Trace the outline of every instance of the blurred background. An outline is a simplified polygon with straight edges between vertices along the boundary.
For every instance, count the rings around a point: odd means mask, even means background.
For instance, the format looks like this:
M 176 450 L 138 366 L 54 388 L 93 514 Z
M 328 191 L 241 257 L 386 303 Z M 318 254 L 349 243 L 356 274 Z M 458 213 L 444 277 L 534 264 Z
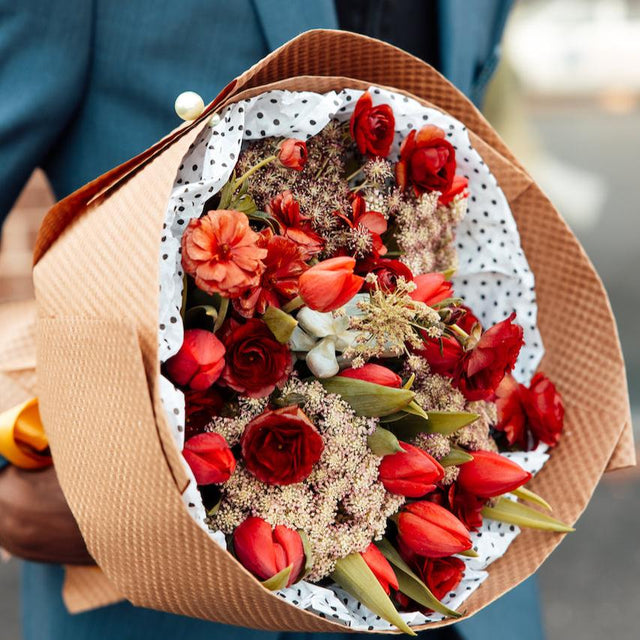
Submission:
M 640 0 L 519 0 L 508 22 L 503 48 L 503 59 L 484 103 L 486 115 L 556 205 L 582 243 L 605 283 L 616 315 L 627 366 L 636 436 L 640 443 L 640 341 L 637 337 L 640 308 L 640 214 L 637 209 L 640 195 Z M 636 577 L 640 564 L 640 471 L 631 470 L 612 473 L 603 480 L 575 532 L 567 538 L 539 572 L 548 640 L 600 640 L 604 637 L 620 640 L 639 638 L 634 609 L 640 601 L 640 582 Z M 35 172 L 6 223 L 0 247 L 0 301 L 20 299 L 32 296 L 30 277 L 31 250 L 41 218 L 53 200 L 44 175 Z M 0 566 L 0 638 L 19 639 L 17 561 Z

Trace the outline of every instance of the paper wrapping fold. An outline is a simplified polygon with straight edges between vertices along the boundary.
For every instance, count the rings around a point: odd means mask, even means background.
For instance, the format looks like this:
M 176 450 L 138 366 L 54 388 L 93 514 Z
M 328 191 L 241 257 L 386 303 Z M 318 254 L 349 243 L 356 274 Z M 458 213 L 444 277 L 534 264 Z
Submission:
M 157 345 L 157 251 L 165 206 L 178 164 L 199 129 L 206 124 L 206 117 L 182 128 L 157 145 L 54 207 L 45 219 L 36 250 L 35 284 L 39 310 L 38 376 L 41 411 L 48 433 L 60 482 L 90 550 L 115 590 L 139 605 L 256 628 L 343 631 L 344 627 L 289 605 L 265 589 L 200 530 L 183 508 L 179 494 L 187 483 L 159 401 Z M 567 412 L 564 438 L 532 486 L 551 502 L 556 516 L 572 524 L 580 516 L 604 470 L 634 464 L 634 452 L 624 366 L 613 318 L 603 287 L 582 249 L 550 203 L 471 103 L 430 67 L 399 50 L 367 38 L 339 32 L 314 31 L 300 36 L 236 79 L 228 95 L 213 102 L 206 113 L 265 87 L 320 91 L 376 84 L 407 92 L 465 122 L 473 135 L 473 141 L 506 193 L 519 228 L 523 247 L 536 277 L 540 325 L 547 352 L 542 368 L 557 384 L 565 399 Z M 467 602 L 466 615 L 471 615 L 529 576 L 561 540 L 559 535 L 527 531 L 517 538 L 507 554 L 489 568 L 490 577 Z M 592 436 L 595 420 L 600 433 L 596 441 Z

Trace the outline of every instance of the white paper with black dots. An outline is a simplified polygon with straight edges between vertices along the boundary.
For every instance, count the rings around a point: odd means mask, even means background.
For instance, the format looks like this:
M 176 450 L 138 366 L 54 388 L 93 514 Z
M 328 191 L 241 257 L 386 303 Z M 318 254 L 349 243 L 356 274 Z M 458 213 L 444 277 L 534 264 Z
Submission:
M 475 312 L 487 328 L 515 311 L 524 329 L 526 343 L 521 352 L 514 375 L 523 383 L 529 381 L 544 352 L 536 322 L 537 310 L 533 277 L 521 247 L 518 231 L 506 198 L 486 164 L 472 147 L 465 126 L 458 120 L 409 98 L 380 88 L 370 87 L 374 104 L 387 103 L 393 107 L 396 123 L 396 133 L 390 156 L 394 161 L 398 158 L 400 143 L 409 132 L 428 123 L 441 127 L 456 150 L 457 171 L 469 179 L 468 211 L 457 232 L 459 268 L 454 280 L 455 290 Z M 160 253 L 159 353 L 162 363 L 178 351 L 184 337 L 180 313 L 183 279 L 179 242 L 189 220 L 202 214 L 203 203 L 222 188 L 232 173 L 244 141 L 270 137 L 294 137 L 308 139 L 322 130 L 332 117 L 343 121 L 349 119 L 362 90 L 347 90 L 325 93 L 274 91 L 231 105 L 203 131 L 190 147 L 179 168 L 166 213 Z M 329 589 L 302 582 L 278 593 L 300 608 L 309 609 L 358 630 L 387 629 L 392 627 L 335 586 Z M 460 585 L 443 600 L 449 606 L 457 609 L 487 576 L 485 568 L 503 554 L 519 532 L 518 528 L 486 520 L 480 531 L 472 534 L 479 558 L 464 559 L 467 569 Z M 162 400 L 178 447 L 182 448 L 184 437 L 184 395 L 166 380 L 161 385 Z M 205 512 L 190 469 L 185 461 L 185 468 L 192 481 L 183 498 L 190 513 L 203 529 Z M 548 458 L 542 445 L 535 452 L 507 454 L 531 472 L 537 472 Z M 409 625 L 442 619 L 439 614 L 402 613 Z M 208 531 L 213 539 L 224 547 L 224 535 Z

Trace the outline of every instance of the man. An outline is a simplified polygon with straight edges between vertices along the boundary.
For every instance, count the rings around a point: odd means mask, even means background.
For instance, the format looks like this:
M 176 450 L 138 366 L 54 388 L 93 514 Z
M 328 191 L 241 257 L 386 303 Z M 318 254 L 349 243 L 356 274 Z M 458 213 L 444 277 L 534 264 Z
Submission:
M 162 0 L 23 0 L 19 3 L 0 0 L 0 91 L 5 98 L 0 104 L 0 223 L 35 167 L 43 167 L 57 197 L 62 197 L 93 178 L 148 147 L 177 124 L 172 108 L 174 97 L 187 88 L 210 100 L 226 83 L 282 43 L 308 29 L 341 27 L 390 41 L 433 63 L 476 102 L 480 101 L 487 82 L 496 65 L 499 41 L 512 0 L 433 0 L 313 0 L 210 0 L 206 2 Z M 228 638 L 270 640 L 285 635 L 292 640 L 301 635 L 257 632 L 136 608 L 126 602 L 76 616 L 67 614 L 61 599 L 63 571 L 59 564 L 91 562 L 51 469 L 33 473 L 8 467 L 0 473 L 0 545 L 34 562 L 24 563 L 22 596 L 24 637 L 28 640 L 179 639 L 199 640 L 221 634 Z M 523 640 L 542 638 L 534 588 L 517 591 L 466 623 L 430 634 L 429 638 L 512 638 L 516 633 Z

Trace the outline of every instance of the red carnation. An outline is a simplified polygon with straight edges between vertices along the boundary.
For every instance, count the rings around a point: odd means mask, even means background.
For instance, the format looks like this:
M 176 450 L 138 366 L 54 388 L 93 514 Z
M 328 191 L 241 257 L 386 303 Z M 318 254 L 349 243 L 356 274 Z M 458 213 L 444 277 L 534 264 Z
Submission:
M 183 343 L 178 353 L 168 360 L 165 366 L 167 374 L 172 381 L 178 385 L 196 390 L 206 390 L 220 377 L 225 364 L 224 360 L 225 350 L 224 346 L 216 336 L 209 331 L 198 329 L 185 330 Z
M 261 241 L 258 245 L 265 247 L 268 252 L 263 261 L 265 268 L 261 276 L 259 284 L 249 290 L 242 296 L 233 300 L 234 309 L 247 319 L 257 313 L 263 315 L 269 305 L 279 308 L 283 303 L 290 300 L 298 294 L 298 278 L 307 268 L 296 243 L 286 237 L 276 236 L 270 230 L 266 230 L 261 233 Z
M 292 368 L 292 357 L 288 346 L 277 341 L 263 320 L 251 319 L 242 325 L 234 320 L 229 321 L 222 335 L 222 340 L 227 350 L 226 365 L 220 379 L 220 383 L 252 398 L 266 397 L 278 386 L 285 382 Z
M 314 232 L 309 218 L 301 214 L 299 204 L 294 198 L 293 194 L 287 190 L 273 198 L 266 208 L 269 213 L 276 219 L 279 225 L 281 234 L 297 244 L 303 257 L 306 261 L 323 250 L 324 241 L 318 234 Z
M 394 137 L 395 119 L 390 105 L 384 104 L 373 107 L 371 95 L 366 91 L 357 102 L 350 121 L 350 130 L 361 154 L 386 157 L 389 153 Z
M 564 406 L 560 395 L 551 381 L 543 373 L 537 373 L 533 378 L 529 388 L 519 383 L 510 375 L 505 377 L 496 392 L 497 397 L 498 421 L 496 429 L 504 432 L 510 445 L 524 449 L 535 448 L 540 441 L 554 447 L 557 443 L 563 428 L 564 418 Z
M 246 427 L 241 440 L 242 453 L 247 469 L 262 482 L 275 485 L 286 485 L 300 482 L 309 476 L 315 463 L 320 459 L 324 446 L 323 439 L 313 424 L 300 408 L 295 405 L 274 410 L 268 410 L 251 421 Z
M 303 169 L 307 160 L 307 149 L 305 141 L 289 138 L 282 142 L 277 152 L 278 159 L 284 167 L 298 171 Z
M 433 125 L 426 125 L 418 132 L 412 130 L 402 143 L 400 151 L 400 159 L 396 166 L 396 180 L 400 188 L 404 190 L 407 186 L 411 185 L 418 196 L 427 191 L 438 191 L 443 194 L 448 192 L 452 186 L 456 169 L 455 150 L 451 144 L 447 141 L 443 130 Z

